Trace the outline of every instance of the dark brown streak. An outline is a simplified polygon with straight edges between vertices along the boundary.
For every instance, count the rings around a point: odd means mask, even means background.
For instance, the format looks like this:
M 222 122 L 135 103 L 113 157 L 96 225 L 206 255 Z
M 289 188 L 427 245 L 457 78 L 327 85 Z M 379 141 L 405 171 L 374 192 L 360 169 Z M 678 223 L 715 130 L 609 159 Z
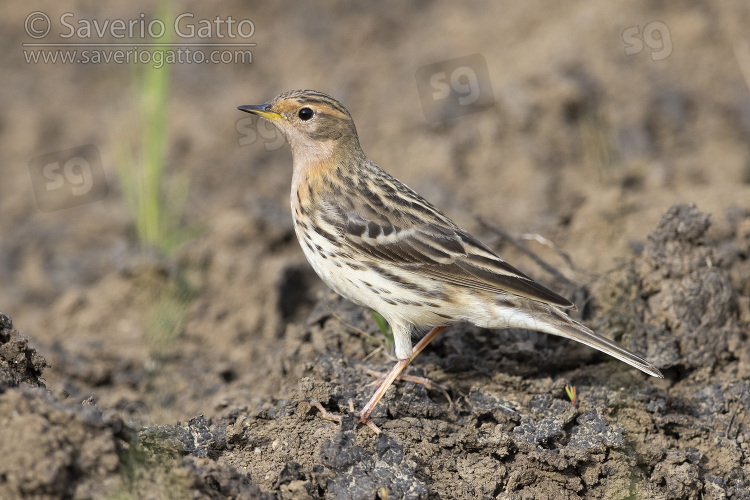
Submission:
M 448 253 L 444 252 L 433 246 L 418 239 L 414 238 L 414 239 L 410 241 L 411 246 L 415 248 L 421 255 L 428 257 L 435 261 L 450 259 L 452 259 L 452 255 Z
M 313 222 L 311 222 L 312 229 L 321 236 L 325 238 L 330 242 L 337 247 L 341 247 L 341 242 L 335 237 L 331 234 L 321 228 Z
M 362 236 L 367 228 L 367 226 L 363 223 L 356 222 L 352 220 L 349 220 L 346 230 L 346 233 L 353 236 L 360 237 Z
M 375 272 L 390 282 L 401 288 L 415 291 L 421 293 L 425 291 L 424 288 L 414 283 L 407 281 L 400 277 L 389 272 L 373 262 L 369 262 L 365 264 L 370 270 Z
M 357 184 L 353 178 L 347 175 L 345 175 L 341 177 L 341 181 L 344 185 L 347 188 L 353 191 L 357 188 Z
M 384 207 L 384 203 L 380 196 L 368 188 L 370 187 L 363 183 L 363 185 L 359 187 L 360 194 L 369 202 L 373 205 L 380 208 Z
M 367 228 L 368 236 L 371 238 L 377 238 L 377 237 L 381 232 L 381 226 L 378 224 L 374 222 L 370 222 L 367 224 Z

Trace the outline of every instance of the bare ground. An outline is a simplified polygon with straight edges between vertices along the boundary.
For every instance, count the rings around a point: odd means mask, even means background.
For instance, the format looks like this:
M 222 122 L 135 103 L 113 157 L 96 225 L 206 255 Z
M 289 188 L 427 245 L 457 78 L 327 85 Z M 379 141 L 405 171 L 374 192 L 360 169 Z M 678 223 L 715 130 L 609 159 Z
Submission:
M 682 6 L 582 1 L 563 6 L 556 3 L 484 5 L 439 3 L 385 9 L 326 2 L 326 7 L 228 4 L 214 12 L 195 3 L 178 6 L 199 16 L 251 17 L 258 27 L 253 65 L 174 66 L 169 169 L 192 176 L 185 221 L 200 226 L 199 234 L 169 259 L 137 246 L 112 164 L 118 131 L 132 125 L 129 68 L 109 65 L 28 65 L 22 61 L 23 20 L 31 9 L 17 4 L 3 21 L 1 155 L 0 269 L 0 393 L 0 489 L 4 498 L 750 498 L 747 415 L 750 369 L 750 92 L 745 78 L 748 8 L 744 2 Z M 406 181 L 516 265 L 577 302 L 579 319 L 658 364 L 666 379 L 653 379 L 586 347 L 532 332 L 490 331 L 457 324 L 440 335 L 409 369 L 447 387 L 449 396 L 410 382 L 398 382 L 373 414 L 382 434 L 358 427 L 349 407 L 360 408 L 374 389 L 365 369 L 386 370 L 393 362 L 381 351 L 382 338 L 368 313 L 327 292 L 302 257 L 294 237 L 287 202 L 291 158 L 286 146 L 269 151 L 263 140 L 239 148 L 234 106 L 264 101 L 283 89 L 313 87 L 339 97 L 354 115 L 366 152 L 385 169 Z M 45 214 L 38 209 L 26 170 L 31 156 L 86 143 L 96 144 L 103 156 L 110 195 L 101 201 Z M 420 66 L 475 53 L 486 59 L 496 102 L 492 109 L 435 123 L 425 121 L 413 75 Z M 675 51 L 664 60 L 624 53 L 623 30 L 659 20 L 667 26 Z M 77 17 L 133 17 L 150 6 L 79 5 Z M 497 224 L 561 271 L 551 275 L 490 228 Z M 346 417 L 340 427 L 321 418 L 309 398 Z M 577 409 L 566 396 L 565 384 L 577 387 Z M 58 18 L 59 6 L 38 7 Z

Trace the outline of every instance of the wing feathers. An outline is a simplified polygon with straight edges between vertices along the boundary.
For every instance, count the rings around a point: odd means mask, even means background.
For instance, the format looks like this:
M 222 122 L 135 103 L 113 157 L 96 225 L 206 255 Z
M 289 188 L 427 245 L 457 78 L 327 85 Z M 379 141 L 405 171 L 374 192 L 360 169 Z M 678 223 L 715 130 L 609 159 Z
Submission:
M 437 211 L 426 202 L 419 204 L 420 212 L 409 217 L 402 215 L 399 221 L 389 217 L 386 209 L 375 210 L 370 206 L 362 207 L 352 206 L 345 209 L 324 203 L 315 215 L 320 225 L 328 226 L 328 230 L 337 232 L 344 239 L 344 245 L 382 265 L 393 266 L 460 286 L 496 294 L 512 293 L 538 301 L 564 307 L 574 307 L 571 302 L 536 282 L 503 260 L 477 239 L 463 231 L 438 211 L 433 217 L 432 211 Z M 405 206 L 398 205 L 394 208 L 401 214 L 407 213 Z

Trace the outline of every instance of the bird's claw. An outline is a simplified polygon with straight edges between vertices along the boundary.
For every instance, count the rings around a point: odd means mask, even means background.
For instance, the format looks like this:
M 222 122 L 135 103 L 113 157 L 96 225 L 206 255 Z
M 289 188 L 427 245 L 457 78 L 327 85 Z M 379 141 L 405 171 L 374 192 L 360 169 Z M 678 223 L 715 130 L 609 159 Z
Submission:
M 313 398 L 307 398 L 303 400 L 314 406 L 320 411 L 322 417 L 327 420 L 334 421 L 340 424 L 342 420 L 342 416 L 331 412 L 325 409 L 320 402 Z
M 341 424 L 343 416 L 334 413 L 324 408 L 320 402 L 313 398 L 306 398 L 305 401 L 319 410 L 322 418 Z M 376 434 L 380 434 L 381 430 L 373 423 L 369 417 L 371 412 L 369 410 L 365 415 L 363 410 L 363 413 L 360 417 L 360 424 L 366 425 L 372 429 Z M 352 400 L 349 400 L 349 408 L 352 413 L 354 413 L 354 405 Z

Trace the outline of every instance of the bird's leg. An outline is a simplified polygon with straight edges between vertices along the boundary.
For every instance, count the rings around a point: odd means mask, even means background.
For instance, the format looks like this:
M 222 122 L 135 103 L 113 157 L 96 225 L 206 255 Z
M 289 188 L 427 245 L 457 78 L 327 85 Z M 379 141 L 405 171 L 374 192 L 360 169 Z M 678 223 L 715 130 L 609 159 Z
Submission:
M 381 431 L 370 421 L 370 415 L 377 404 L 394 381 L 416 356 L 442 331 L 447 327 L 447 325 L 434 328 L 416 344 L 410 357 L 405 359 L 400 359 L 388 373 L 379 385 L 371 398 L 364 407 L 360 415 L 360 422 L 367 425 L 373 429 L 377 434 Z

